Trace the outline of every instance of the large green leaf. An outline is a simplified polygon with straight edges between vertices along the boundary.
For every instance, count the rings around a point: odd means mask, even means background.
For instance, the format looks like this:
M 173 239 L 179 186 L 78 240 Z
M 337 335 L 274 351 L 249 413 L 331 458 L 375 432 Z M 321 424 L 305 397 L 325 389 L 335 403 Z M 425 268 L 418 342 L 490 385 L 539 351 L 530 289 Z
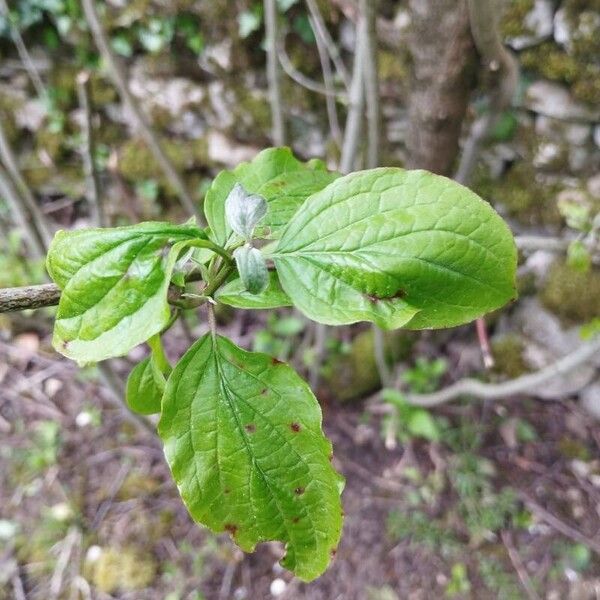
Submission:
M 180 248 L 192 240 L 206 238 L 205 234 L 192 224 L 178 226 L 167 223 L 142 223 L 138 225 L 108 229 L 88 229 L 69 232 L 59 231 L 52 242 L 47 259 L 47 270 L 62 290 L 54 331 L 53 345 L 61 353 L 82 363 L 99 361 L 109 357 L 122 355 L 160 331 L 168 323 L 170 312 L 167 300 L 167 294 L 171 273 Z
M 241 279 L 238 277 L 227 283 L 218 290 L 215 295 L 215 299 L 223 303 L 237 308 L 248 309 L 270 309 L 292 305 L 291 301 L 281 287 L 276 271 L 269 271 L 269 282 L 267 287 L 264 291 L 257 295 L 251 293 L 247 291 Z
M 276 238 L 283 227 L 306 198 L 330 184 L 339 174 L 327 171 L 323 162 L 314 160 L 304 163 L 296 159 L 289 148 L 271 148 L 261 152 L 250 162 L 242 163 L 231 171 L 223 171 L 216 177 L 206 195 L 204 203 L 204 211 L 212 232 L 213 239 L 222 246 L 226 244 L 232 234 L 231 228 L 227 225 L 225 217 L 225 202 L 236 183 L 240 183 L 248 193 L 262 195 L 270 205 L 266 216 L 261 222 L 255 233 L 256 237 Z
M 490 206 L 471 191 L 449 179 L 420 170 L 410 171 L 394 168 L 382 168 L 352 174 L 339 179 L 309 198 L 296 213 L 284 231 L 272 255 L 277 268 L 282 286 L 297 307 L 315 321 L 338 325 L 363 320 L 372 321 L 385 328 L 407 327 L 416 329 L 446 327 L 462 324 L 500 307 L 516 296 L 515 279 L 517 256 L 514 240 L 506 224 Z
M 331 467 L 331 445 L 321 432 L 321 410 L 309 387 L 290 367 L 264 354 L 244 351 L 223 337 L 206 335 L 192 346 L 177 365 L 167 382 L 158 431 L 164 442 L 166 457 L 184 502 L 195 520 L 216 532 L 227 531 L 243 550 L 252 551 L 257 543 L 266 540 L 279 540 L 287 543 L 287 553 L 281 564 L 305 580 L 314 579 L 325 570 L 338 543 L 342 524 L 340 492 L 343 478 Z

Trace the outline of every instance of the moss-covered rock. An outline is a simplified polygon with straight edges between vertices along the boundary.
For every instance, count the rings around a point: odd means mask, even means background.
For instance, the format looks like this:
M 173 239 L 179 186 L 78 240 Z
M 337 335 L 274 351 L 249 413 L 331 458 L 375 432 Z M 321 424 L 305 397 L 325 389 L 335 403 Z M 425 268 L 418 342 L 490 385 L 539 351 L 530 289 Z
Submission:
M 325 381 L 333 396 L 338 400 L 344 402 L 362 399 L 368 394 L 378 389 L 381 383 L 375 359 L 375 347 L 373 330 L 369 329 L 360 333 L 355 337 L 347 354 L 335 356 L 326 368 Z M 408 332 L 385 332 L 386 356 L 391 360 L 398 361 L 408 357 L 414 342 L 414 337 Z
M 493 357 L 495 362 L 494 371 L 510 378 L 514 378 L 524 374 L 530 370 L 524 357 L 525 344 L 523 339 L 518 334 L 506 334 L 492 340 L 491 344 Z
M 103 549 L 99 555 L 93 562 L 86 564 L 86 574 L 91 583 L 101 591 L 110 594 L 118 592 L 131 592 L 149 587 L 155 579 L 158 570 L 156 561 L 152 555 L 141 552 L 138 548 L 129 547 L 123 548 L 109 547 Z
M 597 268 L 587 272 L 578 271 L 569 267 L 566 263 L 558 261 L 552 267 L 540 295 L 543 305 L 568 323 L 584 323 L 600 316 L 600 272 Z

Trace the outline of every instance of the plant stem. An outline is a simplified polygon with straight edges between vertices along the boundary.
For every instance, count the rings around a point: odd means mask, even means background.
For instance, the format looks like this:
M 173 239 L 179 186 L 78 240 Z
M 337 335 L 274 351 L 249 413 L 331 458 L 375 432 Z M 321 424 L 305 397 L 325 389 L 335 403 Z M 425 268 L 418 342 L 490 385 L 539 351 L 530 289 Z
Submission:
M 278 41 L 277 18 L 277 9 L 276 0 L 264 0 L 264 7 L 266 38 L 267 66 L 267 75 L 272 118 L 272 135 L 273 141 L 276 146 L 283 146 L 286 141 L 285 123 L 282 99 L 281 94 L 281 81 L 277 53 Z

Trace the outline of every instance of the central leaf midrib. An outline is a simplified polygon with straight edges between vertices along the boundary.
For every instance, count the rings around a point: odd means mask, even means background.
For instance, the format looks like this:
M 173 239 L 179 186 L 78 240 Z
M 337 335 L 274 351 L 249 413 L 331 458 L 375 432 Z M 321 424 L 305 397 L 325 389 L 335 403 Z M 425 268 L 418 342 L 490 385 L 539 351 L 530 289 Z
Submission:
M 235 420 L 239 432 L 243 441 L 246 451 L 251 462 L 255 467 L 274 500 L 284 528 L 286 532 L 289 543 L 295 546 L 293 540 L 297 537 L 289 531 L 288 520 L 279 502 L 278 496 L 273 490 L 280 492 L 284 490 L 274 483 L 265 473 L 254 456 L 249 441 L 234 405 L 234 401 L 229 394 L 229 388 L 223 384 L 228 381 L 225 376 L 221 363 L 221 357 L 216 340 L 212 338 L 212 346 L 221 390 L 229 409 Z M 304 513 L 310 520 L 312 526 L 313 538 L 316 547 L 318 547 L 318 542 L 315 524 L 309 512 L 303 507 L 302 509 Z M 237 397 L 248 405 L 248 402 L 242 397 L 236 394 Z M 253 412 L 260 414 L 255 408 L 249 405 Z M 268 422 L 267 418 L 261 414 L 261 418 Z M 256 524 L 256 515 L 254 515 L 255 526 Z M 307 468 L 306 462 L 302 461 Z M 276 428 L 272 426 L 275 432 Z M 251 490 L 249 490 L 251 496 Z

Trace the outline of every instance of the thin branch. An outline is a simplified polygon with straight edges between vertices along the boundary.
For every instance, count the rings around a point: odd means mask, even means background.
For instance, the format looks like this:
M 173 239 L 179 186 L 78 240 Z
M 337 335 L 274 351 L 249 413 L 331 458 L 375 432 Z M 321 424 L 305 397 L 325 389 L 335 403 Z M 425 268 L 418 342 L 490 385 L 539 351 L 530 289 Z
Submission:
M 47 90 L 29 53 L 22 37 L 18 29 L 11 20 L 8 6 L 5 0 L 0 0 L 0 7 L 1 11 L 6 17 L 9 24 L 11 36 L 20 58 L 24 65 L 38 96 L 41 98 L 47 97 Z
M 15 312 L 31 309 L 35 309 L 57 305 L 59 303 L 61 292 L 60 288 L 54 284 L 43 284 L 41 285 L 0 289 L 0 313 Z
M 364 53 L 363 49 L 365 41 L 367 24 L 363 14 L 358 17 L 356 41 L 356 46 L 352 80 L 350 91 L 348 114 L 346 124 L 340 164 L 340 171 L 345 174 L 353 170 L 359 145 L 363 119 L 363 111 L 365 99 L 364 72 Z
M 26 212 L 29 213 L 31 221 L 36 230 L 36 234 L 43 242 L 46 249 L 53 236 L 51 229 L 48 224 L 36 201 L 34 195 L 21 174 L 18 165 L 17 160 L 6 135 L 2 119 L 0 119 L 0 160 L 4 165 L 18 193 L 18 197 L 23 205 Z
M 498 26 L 498 12 L 492 0 L 467 0 L 471 31 L 486 72 L 489 90 L 489 105 L 488 112 L 476 120 L 472 126 L 471 132 L 465 144 L 459 167 L 455 177 L 458 182 L 467 185 L 478 159 L 481 145 L 487 137 L 503 111 L 510 106 L 518 80 L 519 72 L 518 63 L 504 46 L 501 39 Z
M 298 84 L 310 91 L 326 96 L 347 100 L 347 95 L 334 89 L 329 89 L 324 85 L 310 78 L 299 71 L 293 64 L 282 41 L 278 46 L 278 56 L 279 62 L 287 75 Z
M 315 30 L 316 37 L 321 39 L 326 48 L 340 78 L 343 82 L 346 89 L 349 90 L 351 86 L 351 78 L 342 59 L 338 48 L 331 36 L 326 26 L 325 22 L 317 4 L 316 0 L 305 0 L 311 17 L 314 21 L 316 29 Z
M 166 153 L 159 139 L 153 130 L 147 118 L 130 91 L 128 86 L 127 77 L 117 57 L 113 51 L 101 23 L 94 4 L 94 0 L 81 0 L 87 22 L 97 47 L 107 67 L 110 76 L 122 99 L 136 120 L 139 130 L 152 154 L 171 185 L 178 195 L 181 203 L 190 216 L 195 215 L 199 223 L 204 224 L 204 220 L 184 182 Z
M 31 216 L 26 209 L 22 200 L 17 192 L 11 179 L 0 163 L 0 193 L 7 203 L 15 222 L 25 235 L 31 252 L 34 257 L 39 260 L 44 259 L 46 252 L 46 248 L 45 241 L 40 235 L 32 220 Z
M 540 600 L 540 598 L 536 591 L 519 554 L 513 543 L 511 534 L 507 531 L 501 531 L 501 538 L 505 546 L 511 562 L 526 593 L 530 600 Z
M 93 130 L 90 85 L 90 77 L 88 72 L 82 71 L 76 79 L 79 104 L 83 114 L 82 133 L 83 140 L 82 149 L 82 153 L 86 183 L 86 189 L 88 201 L 95 225 L 99 227 L 106 227 L 109 225 L 105 211 L 103 199 L 100 193 L 99 180 L 94 158 L 94 135 Z
M 367 163 L 367 168 L 374 168 L 379 166 L 380 140 L 380 124 L 381 118 L 379 84 L 378 70 L 376 20 L 377 0 L 360 0 L 359 7 L 362 17 L 365 21 L 364 26 L 364 41 L 361 47 L 364 62 L 362 70 L 364 79 L 366 102 L 366 112 L 368 128 Z
M 600 336 L 588 342 L 583 343 L 580 347 L 553 363 L 542 369 L 502 383 L 486 383 L 470 378 L 463 379 L 439 391 L 427 394 L 405 394 L 407 401 L 416 406 L 431 407 L 440 405 L 461 397 L 473 397 L 484 400 L 492 400 L 505 399 L 516 395 L 530 393 L 535 391 L 554 379 L 566 374 L 594 358 L 600 351 Z
M 322 37 L 319 32 L 318 25 L 312 15 L 308 18 L 315 36 L 321 67 L 326 94 L 325 95 L 325 100 L 330 130 L 332 138 L 341 150 L 342 135 L 336 103 L 335 94 L 336 94 L 330 60 L 326 45 Z
M 278 146 L 283 146 L 286 140 L 285 123 L 281 90 L 281 80 L 277 55 L 278 43 L 277 12 L 276 0 L 264 0 L 265 25 L 266 41 L 267 63 L 267 74 L 272 122 L 272 136 L 274 144 Z
M 516 236 L 515 240 L 518 250 L 531 251 L 542 250 L 559 253 L 564 252 L 568 249 L 570 242 L 568 239 L 556 238 L 541 236 L 531 236 Z

